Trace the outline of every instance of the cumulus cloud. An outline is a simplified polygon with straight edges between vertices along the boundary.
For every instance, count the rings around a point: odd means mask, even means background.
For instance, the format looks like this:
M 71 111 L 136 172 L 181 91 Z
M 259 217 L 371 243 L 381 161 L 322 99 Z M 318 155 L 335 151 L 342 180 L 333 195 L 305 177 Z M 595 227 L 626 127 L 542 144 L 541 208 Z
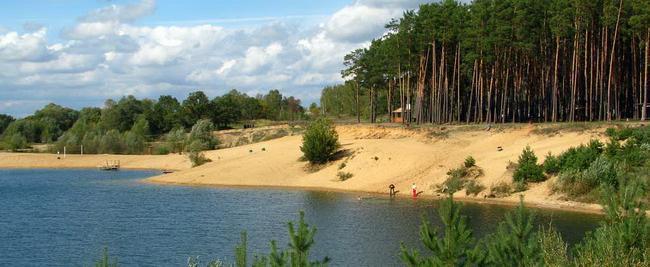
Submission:
M 155 12 L 156 4 L 154 0 L 143 0 L 129 5 L 112 5 L 89 12 L 61 32 L 60 41 L 48 40 L 47 29 L 43 27 L 26 27 L 24 34 L 9 30 L 0 32 L 0 99 L 13 99 L 11 103 L 37 103 L 54 101 L 75 107 L 92 104 L 101 104 L 105 98 L 133 94 L 139 97 L 156 97 L 162 94 L 171 94 L 182 98 L 191 90 L 203 90 L 213 95 L 224 93 L 233 87 L 252 94 L 261 93 L 277 87 L 284 93 L 298 96 L 306 103 L 317 100 L 323 86 L 341 82 L 340 73 L 343 56 L 351 50 L 369 45 L 370 40 L 379 36 L 385 31 L 384 26 L 391 18 L 399 16 L 406 9 L 417 8 L 420 0 L 357 0 L 315 23 L 307 24 L 279 20 L 262 20 L 259 24 L 242 28 L 230 28 L 209 23 L 190 25 L 138 26 L 136 21 Z M 23 115 L 24 108 L 19 109 L 5 101 L 0 111 Z
M 21 35 L 16 32 L 8 32 L 0 36 L 0 61 L 40 61 L 48 59 L 50 55 L 50 51 L 47 46 L 46 34 L 47 32 L 45 28 L 42 28 L 34 32 L 26 33 Z
M 132 22 L 138 19 L 151 14 L 154 12 L 156 4 L 155 0 L 143 0 L 140 2 L 123 6 L 113 5 L 95 10 L 84 16 L 80 20 L 83 22 L 103 22 L 108 21 L 123 22 Z

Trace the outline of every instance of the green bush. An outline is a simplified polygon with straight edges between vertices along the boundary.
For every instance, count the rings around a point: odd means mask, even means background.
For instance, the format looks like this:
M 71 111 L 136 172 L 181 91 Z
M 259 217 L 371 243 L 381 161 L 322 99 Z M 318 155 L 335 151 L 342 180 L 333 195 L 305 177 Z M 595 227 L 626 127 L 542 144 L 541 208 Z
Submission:
M 647 198 L 647 190 L 644 185 L 631 180 L 616 189 L 609 188 L 605 190 L 603 201 L 607 218 L 604 224 L 586 236 L 581 243 L 576 246 L 575 261 L 575 266 L 648 266 L 648 260 L 650 233 L 650 224 L 647 216 L 645 204 L 642 199 Z
M 12 151 L 18 151 L 16 150 L 27 148 L 27 141 L 26 137 L 18 133 L 16 133 L 12 135 L 5 141 L 8 149 Z
M 303 135 L 303 143 L 300 148 L 303 153 L 305 158 L 312 164 L 321 164 L 327 162 L 332 156 L 339 149 L 340 145 L 338 141 L 338 136 L 332 124 L 326 118 L 320 118 L 310 123 Z
M 545 173 L 549 174 L 550 175 L 554 175 L 559 173 L 561 169 L 559 158 L 553 155 L 549 152 L 546 157 L 542 165 Z
M 513 178 L 514 182 L 537 182 L 544 181 L 546 177 L 544 175 L 543 170 L 541 166 L 537 164 L 537 158 L 534 153 L 528 145 L 523 151 L 519 158 L 517 165 L 518 165 L 514 173 Z
M 346 167 L 346 162 L 342 162 L 338 167 L 339 171 L 340 170 Z
M 125 145 L 123 141 L 122 136 L 117 130 L 109 130 L 105 135 L 101 137 L 100 145 L 100 149 L 101 153 L 114 154 L 118 154 L 122 153 L 125 149 Z
M 184 143 L 186 139 L 186 135 L 185 131 L 181 128 L 176 128 L 178 129 L 173 129 L 168 133 L 165 135 L 164 139 L 169 145 L 173 153 L 179 153 L 183 151 L 184 149 Z
M 206 157 L 205 156 L 202 152 L 198 151 L 191 151 L 188 156 L 192 164 L 192 167 L 196 167 L 212 161 L 212 160 Z
M 485 186 L 484 186 L 475 180 L 471 180 L 465 185 L 466 191 L 466 195 L 471 195 L 475 196 L 479 193 L 483 191 L 485 188 Z
M 467 181 L 464 177 L 453 176 L 449 176 L 443 183 L 439 188 L 438 192 L 445 193 L 450 193 L 452 194 L 463 189 Z
M 514 193 L 526 191 L 528 188 L 528 186 L 526 182 L 522 181 L 516 181 L 518 182 L 514 182 L 513 185 L 512 192 Z
M 464 162 L 464 166 L 467 168 L 469 168 L 475 166 L 476 162 L 474 158 L 472 156 L 468 156 L 465 160 Z
M 553 228 L 549 226 L 548 228 L 545 227 L 540 229 L 539 236 L 539 241 L 541 248 L 542 259 L 544 263 L 544 266 L 570 266 L 568 256 L 568 246 L 562 238 L 561 234 Z
M 146 141 L 144 136 L 137 133 L 133 131 L 129 131 L 124 134 L 124 144 L 126 151 L 127 154 L 143 154 L 145 150 L 145 145 Z
M 601 156 L 594 161 L 586 170 L 584 170 L 580 176 L 580 180 L 584 183 L 594 188 L 601 185 L 611 186 L 616 188 L 618 184 L 618 170 L 615 164 L 603 156 Z
M 213 135 L 215 128 L 214 124 L 210 120 L 204 119 L 196 122 L 196 123 L 192 128 L 188 137 L 187 143 L 188 144 L 188 151 L 196 151 L 211 150 L 215 148 L 218 143 L 218 139 Z
M 166 144 L 159 144 L 154 147 L 153 152 L 154 155 L 167 155 L 171 153 L 171 148 Z
M 82 144 L 84 147 L 84 153 L 89 154 L 95 154 L 99 153 L 99 151 L 101 144 L 101 137 L 95 131 L 92 131 L 85 133 L 83 138 L 82 140 Z
M 573 147 L 569 149 L 563 153 L 559 156 L 560 166 L 560 170 L 565 170 L 572 169 L 581 171 L 589 167 L 592 162 L 598 158 L 603 151 L 603 145 L 600 141 L 596 140 L 592 140 L 588 145 L 581 145 L 577 147 Z
M 499 182 L 499 183 L 492 185 L 490 189 L 490 196 L 499 198 L 508 196 L 511 194 L 512 190 L 510 184 L 509 184 L 505 182 Z
M 582 171 L 572 170 L 562 171 L 559 176 L 559 189 L 570 197 L 582 201 L 594 201 L 598 199 L 599 190 L 602 186 L 617 188 L 619 184 L 619 180 L 621 171 L 615 162 L 610 160 L 606 156 L 601 156 L 594 161 L 588 168 Z
M 353 174 L 348 172 L 339 172 L 338 171 L 337 176 L 340 181 L 344 181 L 349 179 L 353 177 Z
M 474 164 L 474 159 L 470 156 L 457 168 L 450 169 L 447 173 L 447 178 L 442 184 L 434 186 L 436 191 L 442 193 L 454 193 L 470 186 L 474 188 L 467 190 L 471 191 L 468 195 L 475 191 L 477 193 L 483 190 L 482 186 L 473 180 L 483 175 L 483 170 Z

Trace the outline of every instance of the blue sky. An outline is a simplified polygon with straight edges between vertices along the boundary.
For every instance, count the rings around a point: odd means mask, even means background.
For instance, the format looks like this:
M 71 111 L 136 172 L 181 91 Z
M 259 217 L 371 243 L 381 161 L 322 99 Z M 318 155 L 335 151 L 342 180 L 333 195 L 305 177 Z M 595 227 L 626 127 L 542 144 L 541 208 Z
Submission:
M 254 22 L 267 21 L 272 18 L 295 17 L 324 17 L 330 15 L 350 3 L 350 1 L 340 0 L 314 1 L 291 1 L 287 0 L 267 1 L 258 0 L 228 1 L 195 1 L 157 0 L 154 13 L 138 22 L 139 25 L 161 25 L 178 24 L 193 25 L 208 21 L 217 24 L 238 26 L 243 25 L 250 25 Z M 69 25 L 73 24 L 78 17 L 91 11 L 109 5 L 122 5 L 135 2 L 124 0 L 119 1 L 83 0 L 27 0 L 3 2 L 0 12 L 0 25 L 16 30 L 21 30 L 26 23 L 32 23 L 46 25 L 55 31 Z
M 0 112 L 22 117 L 50 102 L 76 108 L 87 106 L 101 106 L 104 100 L 132 94 L 138 97 L 156 98 L 160 95 L 169 94 L 181 99 L 193 90 L 202 90 L 212 97 L 234 88 L 252 95 L 279 88 L 284 94 L 298 96 L 306 104 L 318 100 L 321 87 L 342 82 L 339 73 L 344 55 L 351 50 L 368 45 L 369 41 L 383 33 L 383 26 L 390 18 L 399 16 L 404 10 L 416 8 L 422 0 L 359 0 L 295 1 L 285 0 L 273 1 L 249 0 L 245 1 L 95 0 L 26 0 L 3 2 L 0 11 Z

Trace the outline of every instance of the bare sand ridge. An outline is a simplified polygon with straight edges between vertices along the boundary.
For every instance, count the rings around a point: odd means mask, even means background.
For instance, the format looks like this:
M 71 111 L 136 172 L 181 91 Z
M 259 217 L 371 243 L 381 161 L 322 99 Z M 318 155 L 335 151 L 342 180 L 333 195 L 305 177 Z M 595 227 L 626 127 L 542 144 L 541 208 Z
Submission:
M 434 186 L 443 182 L 449 169 L 458 167 L 469 154 L 476 159 L 476 164 L 484 170 L 484 175 L 476 179 L 487 188 L 475 197 L 466 195 L 464 191 L 456 192 L 455 198 L 481 202 L 518 203 L 519 193 L 506 198 L 494 199 L 485 198 L 491 185 L 502 181 L 511 182 L 512 173 L 506 169 L 509 161 L 515 162 L 524 147 L 529 144 L 541 160 L 549 151 L 555 154 L 595 138 L 603 138 L 604 127 L 577 131 L 562 131 L 553 135 L 535 134 L 539 126 L 520 124 L 500 129 L 494 128 L 487 131 L 484 126 L 465 126 L 406 129 L 401 127 L 389 127 L 365 125 L 337 126 L 344 154 L 339 159 L 316 170 L 309 169 L 307 163 L 299 160 L 302 155 L 299 148 L 302 140 L 299 134 L 263 142 L 204 152 L 213 162 L 192 169 L 185 155 L 148 156 L 110 155 L 69 155 L 64 159 L 57 160 L 54 154 L 28 154 L 0 153 L 0 168 L 94 168 L 108 160 L 119 160 L 122 168 L 141 169 L 168 169 L 176 172 L 146 179 L 151 183 L 215 186 L 289 187 L 322 190 L 353 191 L 362 194 L 380 193 L 387 194 L 389 184 L 394 184 L 399 196 L 410 196 L 411 184 L 415 182 L 424 197 L 436 197 Z M 567 209 L 595 212 L 601 211 L 599 205 L 563 201 L 559 195 L 551 195 L 550 180 L 542 183 L 530 185 L 530 189 L 523 193 L 527 204 L 546 208 Z M 346 181 L 338 181 L 337 172 L 349 172 L 354 176 Z
M 486 130 L 479 126 L 452 127 L 448 129 L 440 128 L 405 129 L 398 127 L 364 126 L 337 126 L 341 144 L 347 155 L 317 170 L 310 170 L 305 162 L 300 161 L 301 136 L 290 136 L 264 142 L 220 150 L 205 152 L 213 162 L 194 168 L 148 179 L 149 182 L 173 184 L 229 186 L 291 187 L 387 194 L 389 184 L 395 184 L 398 195 L 409 196 L 412 183 L 416 183 L 423 196 L 437 196 L 432 187 L 445 181 L 447 170 L 459 166 L 469 154 L 476 159 L 476 164 L 484 170 L 484 176 L 477 179 L 487 188 L 476 197 L 466 196 L 465 191 L 457 192 L 454 197 L 467 200 L 511 203 L 518 203 L 519 194 L 500 199 L 486 199 L 490 186 L 502 181 L 510 182 L 512 174 L 506 168 L 509 161 L 516 161 L 523 148 L 527 145 L 531 146 L 541 160 L 549 152 L 557 154 L 573 146 L 585 143 L 594 138 L 602 138 L 603 128 L 577 132 L 562 132 L 551 136 L 532 133 L 535 126 L 522 124 L 511 128 Z M 570 202 L 561 200 L 561 196 L 550 195 L 550 181 L 531 185 L 529 190 L 524 193 L 526 202 L 535 206 L 588 211 L 600 211 L 599 205 Z M 345 181 L 339 181 L 336 174 L 341 171 L 352 173 L 353 177 Z M 339 170 L 344 161 L 346 166 Z

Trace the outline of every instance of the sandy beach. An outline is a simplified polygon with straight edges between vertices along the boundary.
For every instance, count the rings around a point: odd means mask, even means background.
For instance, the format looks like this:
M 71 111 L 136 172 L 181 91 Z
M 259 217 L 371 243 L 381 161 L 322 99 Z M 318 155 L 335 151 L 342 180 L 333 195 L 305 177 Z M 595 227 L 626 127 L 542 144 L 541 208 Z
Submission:
M 192 169 L 185 155 L 148 156 L 110 155 L 67 155 L 65 159 L 56 160 L 56 155 L 0 153 L 0 168 L 94 168 L 108 160 L 119 160 L 123 169 L 168 169 L 176 172 L 150 178 L 144 181 L 152 183 L 176 185 L 257 187 L 277 187 L 354 192 L 358 194 L 387 194 L 389 184 L 395 184 L 399 197 L 409 197 L 412 183 L 416 184 L 421 197 L 440 197 L 433 188 L 445 180 L 447 171 L 460 165 L 467 156 L 474 156 L 477 165 L 483 169 L 484 175 L 476 179 L 487 188 L 476 196 L 467 196 L 464 191 L 457 192 L 454 198 L 467 201 L 507 204 L 519 203 L 519 193 L 505 198 L 486 198 L 490 186 L 502 181 L 511 182 L 511 172 L 505 168 L 510 160 L 515 162 L 524 147 L 529 144 L 541 161 L 548 152 L 557 153 L 595 138 L 603 138 L 604 127 L 581 131 L 561 131 L 555 134 L 536 134 L 533 125 L 521 124 L 505 128 L 488 130 L 478 126 L 461 126 L 446 128 L 405 129 L 400 127 L 364 126 L 337 126 L 344 156 L 316 170 L 309 168 L 306 162 L 300 160 L 301 136 L 296 135 L 248 145 L 204 152 L 213 162 Z M 523 193 L 525 202 L 534 207 L 594 212 L 602 210 L 599 205 L 564 201 L 560 195 L 551 195 L 550 181 L 530 185 L 528 190 Z M 337 172 L 351 173 L 353 177 L 345 181 L 338 181 Z
M 182 170 L 191 168 L 191 164 L 185 155 L 82 155 L 61 155 L 41 153 L 0 153 L 0 168 L 16 168 L 20 169 L 29 168 L 96 168 L 101 165 L 105 165 L 107 161 L 111 162 L 115 161 L 119 161 L 121 168 L 128 169 L 148 169 L 171 170 Z

